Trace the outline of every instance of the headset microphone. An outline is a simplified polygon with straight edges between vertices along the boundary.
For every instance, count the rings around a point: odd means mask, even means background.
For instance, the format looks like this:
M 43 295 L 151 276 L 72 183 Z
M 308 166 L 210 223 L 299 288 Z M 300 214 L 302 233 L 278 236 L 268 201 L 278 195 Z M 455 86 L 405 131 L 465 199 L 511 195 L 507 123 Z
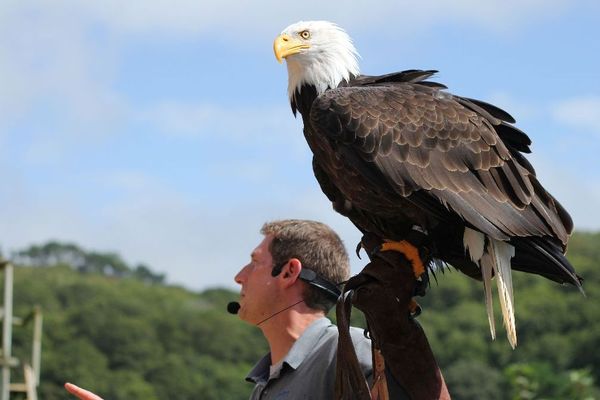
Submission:
M 238 302 L 229 302 L 227 305 L 227 311 L 231 314 L 237 314 L 241 306 Z

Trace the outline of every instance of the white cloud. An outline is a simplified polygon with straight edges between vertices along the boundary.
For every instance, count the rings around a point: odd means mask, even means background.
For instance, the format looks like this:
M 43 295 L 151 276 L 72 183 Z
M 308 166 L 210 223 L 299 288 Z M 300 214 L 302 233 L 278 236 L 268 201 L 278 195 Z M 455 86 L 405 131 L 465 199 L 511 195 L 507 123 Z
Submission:
M 100 136 L 114 130 L 115 123 L 123 118 L 126 106 L 113 87 L 115 65 L 117 64 L 114 44 L 107 40 L 103 41 L 94 36 L 89 21 L 79 19 L 76 14 L 71 14 L 63 7 L 53 8 L 51 2 L 44 3 L 9 1 L 0 5 L 0 93 L 0 135 L 17 134 L 41 138 L 40 142 L 53 143 L 51 154 L 42 154 L 42 158 L 51 158 L 60 153 L 64 140 L 72 140 L 78 136 Z M 39 146 L 30 153 L 36 155 L 46 152 Z M 11 133 L 16 126 L 20 132 Z
M 572 126 L 589 130 L 600 136 L 600 95 L 589 95 L 565 100 L 555 105 L 553 110 L 554 118 L 561 122 Z
M 209 0 L 200 2 L 195 0 L 155 0 L 151 1 L 135 0 L 124 2 L 117 0 L 93 1 L 61 0 L 49 1 L 6 0 L 0 7 L 0 12 L 23 18 L 30 18 L 35 14 L 50 14 L 56 18 L 70 22 L 83 21 L 90 23 L 99 23 L 113 31 L 121 33 L 154 33 L 188 36 L 209 35 L 216 34 L 220 37 L 237 38 L 241 44 L 250 42 L 257 32 L 273 34 L 287 25 L 300 19 L 331 19 L 349 28 L 362 29 L 366 27 L 378 30 L 390 25 L 396 30 L 410 31 L 416 27 L 430 27 L 441 22 L 469 22 L 487 29 L 509 30 L 535 18 L 544 18 L 549 15 L 556 15 L 578 2 L 563 0 L 490 0 L 483 2 L 476 0 L 425 0 L 417 2 L 406 0 L 382 0 L 378 1 L 358 0 L 350 4 L 346 2 L 310 0 L 284 3 L 272 0 L 241 2 L 234 0 Z
M 529 20 L 558 14 L 571 4 L 566 0 L 492 0 L 483 2 L 475 0 L 428 0 L 417 2 L 412 1 L 382 0 L 375 2 L 367 0 L 359 0 L 352 3 L 337 1 L 324 2 L 316 0 L 283 3 L 271 0 L 240 2 L 236 0 L 218 0 L 200 2 L 192 0 L 151 1 L 136 0 L 127 2 L 114 0 L 99 2 L 66 2 L 70 8 L 75 5 L 82 8 L 82 12 L 99 19 L 116 30 L 140 32 L 155 31 L 183 35 L 193 35 L 218 33 L 220 37 L 242 37 L 246 41 L 249 33 L 275 33 L 274 29 L 282 30 L 286 25 L 301 19 L 331 19 L 349 28 L 361 29 L 367 25 L 379 30 L 384 25 L 393 26 L 393 30 L 409 32 L 417 28 L 426 28 L 441 22 L 470 22 L 485 29 L 498 30 L 507 32 Z
M 43 199 L 34 197 L 35 192 L 19 175 L 7 168 L 2 177 L 7 184 L 0 191 L 3 200 L 0 209 L 0 218 L 8 234 L 3 236 L 2 249 L 6 253 L 52 239 L 74 242 L 86 249 L 101 251 L 115 251 L 131 264 L 142 262 L 151 266 L 154 271 L 166 273 L 169 282 L 183 285 L 194 290 L 215 286 L 236 287 L 232 277 L 247 261 L 251 251 L 261 239 L 259 230 L 263 223 L 269 220 L 284 218 L 306 218 L 320 220 L 330 224 L 345 239 L 351 254 L 356 243 L 357 233 L 348 221 L 330 211 L 330 204 L 315 186 L 307 192 L 297 191 L 294 196 L 274 198 L 268 193 L 240 201 L 233 207 L 216 199 L 207 202 L 191 200 L 182 193 L 178 193 L 169 185 L 135 171 L 125 171 L 107 174 L 103 179 L 103 183 L 123 190 L 122 195 L 97 208 L 91 213 L 69 195 L 48 191 Z M 355 264 L 356 273 L 362 264 Z
M 533 164 L 535 166 L 538 178 L 544 187 L 562 204 L 572 217 L 575 226 L 575 230 L 586 230 L 597 231 L 600 226 L 600 176 L 586 174 L 583 176 L 579 175 L 575 170 L 569 168 L 565 162 L 559 163 L 538 153 L 530 157 Z
M 557 13 L 569 4 L 566 0 L 499 0 L 480 2 L 476 0 L 403 2 L 388 0 L 377 2 L 362 0 L 349 7 L 347 3 L 311 1 L 282 3 L 271 0 L 240 2 L 236 0 L 202 1 L 190 0 L 120 1 L 114 0 L 94 1 L 59 0 L 53 1 L 7 0 L 0 3 L 0 117 L 0 129 L 24 117 L 34 107 L 61 116 L 63 132 L 107 133 L 114 130 L 115 122 L 121 120 L 128 111 L 126 103 L 114 86 L 115 74 L 123 46 L 131 40 L 140 40 L 140 35 L 175 36 L 202 41 L 217 38 L 242 47 L 262 47 L 281 29 L 300 18 L 333 19 L 353 32 L 364 31 L 379 32 L 385 25 L 392 31 L 410 36 L 436 25 L 453 22 L 474 24 L 484 29 L 512 31 L 515 24 Z M 194 132 L 197 127 L 180 125 L 179 132 Z
M 205 288 L 211 286 L 237 287 L 232 279 L 239 269 L 248 261 L 250 252 L 261 240 L 259 230 L 263 223 L 269 220 L 284 218 L 304 218 L 320 220 L 330 224 L 344 239 L 348 240 L 348 223 L 340 217 L 334 216 L 324 196 L 319 193 L 311 204 L 310 210 L 306 209 L 306 197 L 301 194 L 297 197 L 281 202 L 269 199 L 269 195 L 258 200 L 242 202 L 234 208 L 228 209 L 212 205 L 191 204 L 183 202 L 162 202 L 147 204 L 122 203 L 120 207 L 113 212 L 110 219 L 115 225 L 112 230 L 116 234 L 111 240 L 123 248 L 123 253 L 135 259 L 143 258 L 151 265 L 168 272 L 169 281 L 196 288 Z M 352 249 L 355 244 L 353 239 L 346 243 Z
M 324 2 L 312 0 L 282 4 L 271 0 L 240 2 L 236 0 L 203 1 L 189 0 L 119 1 L 115 0 L 97 1 L 57 0 L 53 1 L 7 0 L 0 3 L 0 130 L 5 135 L 6 129 L 16 121 L 30 117 L 30 111 L 45 111 L 61 123 L 61 134 L 103 134 L 114 131 L 117 125 L 129 112 L 127 103 L 115 87 L 115 77 L 120 63 L 120 53 L 127 43 L 147 37 L 167 37 L 192 38 L 197 41 L 219 39 L 239 47 L 264 47 L 279 30 L 299 19 L 332 19 L 353 32 L 378 32 L 383 28 L 410 37 L 439 24 L 470 23 L 484 29 L 512 31 L 516 25 L 557 13 L 572 4 L 564 0 L 498 0 L 481 2 L 473 0 L 381 1 L 360 0 L 351 6 L 344 2 Z M 198 127 L 173 122 L 178 115 L 165 104 L 166 119 L 171 111 L 171 121 L 164 121 L 182 134 L 198 132 Z
M 165 101 L 139 111 L 136 118 L 157 127 L 166 134 L 189 137 L 204 136 L 217 136 L 223 140 L 238 141 L 255 141 L 257 136 L 263 141 L 270 141 L 273 136 L 300 129 L 300 123 L 294 119 L 288 105 L 284 103 L 280 106 L 264 106 L 248 105 L 235 107 L 208 103 L 195 103 L 176 101 Z
M 68 193 L 43 191 L 43 195 L 36 195 L 36 191 L 28 184 L 26 176 L 9 164 L 0 163 L 0 179 L 4 183 L 0 188 L 0 220 L 2 220 L 3 232 L 1 242 L 3 251 L 15 250 L 36 242 L 46 241 L 51 239 L 68 240 L 74 240 L 79 237 L 93 237 L 93 229 L 87 220 L 80 204 Z

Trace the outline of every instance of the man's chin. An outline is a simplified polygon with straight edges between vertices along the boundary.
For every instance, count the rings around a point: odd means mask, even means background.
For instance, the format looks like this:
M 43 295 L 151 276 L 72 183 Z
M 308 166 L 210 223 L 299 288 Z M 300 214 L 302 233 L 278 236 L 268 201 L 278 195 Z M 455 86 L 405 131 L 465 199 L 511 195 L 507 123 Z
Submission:
M 247 320 L 247 314 L 245 309 L 242 305 L 238 311 L 237 315 L 239 319 L 240 319 L 245 322 L 250 323 L 252 323 L 251 322 Z

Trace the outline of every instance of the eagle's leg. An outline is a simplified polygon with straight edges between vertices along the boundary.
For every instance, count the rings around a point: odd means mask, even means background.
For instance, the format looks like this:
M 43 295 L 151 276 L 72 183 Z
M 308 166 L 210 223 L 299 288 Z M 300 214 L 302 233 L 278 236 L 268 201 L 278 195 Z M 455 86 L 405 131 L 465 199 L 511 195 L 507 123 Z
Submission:
M 352 304 L 363 312 L 366 317 L 372 342 L 376 348 L 380 350 L 385 360 L 385 367 L 387 380 L 390 399 L 409 398 L 417 400 L 450 399 L 443 377 L 422 328 L 410 314 L 402 311 L 411 309 L 414 295 L 424 294 L 424 288 L 427 284 L 427 269 L 423 269 L 424 273 L 417 279 L 413 266 L 413 261 L 403 251 L 391 251 L 386 244 L 387 251 L 382 251 L 382 243 L 386 242 L 376 235 L 366 232 L 361 241 L 371 260 L 360 273 L 353 277 L 346 283 L 344 290 L 353 290 Z M 411 255 L 420 254 L 421 265 L 426 266 L 428 262 L 428 250 L 425 241 L 417 241 L 406 238 L 419 251 Z M 406 245 L 400 245 L 402 250 Z
M 380 251 L 395 251 L 399 252 L 404 255 L 405 258 L 410 261 L 413 271 L 415 278 L 419 279 L 425 271 L 425 267 L 419 253 L 419 249 L 404 239 L 403 241 L 388 241 L 384 242 L 381 246 Z
M 379 250 L 382 251 L 395 251 L 401 253 L 411 264 L 414 276 L 417 281 L 421 280 L 421 278 L 425 273 L 425 267 L 417 247 L 405 240 L 401 241 L 385 241 L 381 246 Z M 421 307 L 413 297 L 410 302 L 408 308 L 410 316 L 415 317 L 421 314 Z

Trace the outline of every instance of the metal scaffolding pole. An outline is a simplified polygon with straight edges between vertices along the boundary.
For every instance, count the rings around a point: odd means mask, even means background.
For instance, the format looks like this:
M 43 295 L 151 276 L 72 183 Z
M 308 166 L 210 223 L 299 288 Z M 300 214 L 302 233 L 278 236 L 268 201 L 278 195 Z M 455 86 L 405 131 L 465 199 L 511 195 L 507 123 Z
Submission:
M 33 311 L 34 315 L 34 324 L 32 354 L 32 367 L 34 372 L 35 382 L 35 387 L 39 386 L 40 380 L 41 352 L 42 338 L 42 332 L 43 318 L 41 309 L 39 306 L 35 306 Z
M 1 376 L 0 379 L 0 400 L 10 400 L 10 392 L 20 392 L 26 394 L 26 400 L 37 400 L 37 396 L 36 389 L 39 384 L 40 378 L 41 345 L 42 335 L 42 311 L 37 305 L 28 316 L 23 318 L 13 317 L 13 288 L 14 268 L 10 262 L 0 259 L 0 269 L 4 274 L 4 292 L 2 309 L 0 307 L 0 317 L 2 320 L 2 337 L 0 359 Z M 22 361 L 12 356 L 12 329 L 13 325 L 23 326 L 33 319 L 33 338 L 31 360 L 32 365 L 25 361 Z M 23 367 L 24 379 L 24 383 L 11 383 L 11 369 L 20 365 Z
M 1 361 L 2 365 L 2 373 L 0 393 L 0 400 L 9 400 L 10 384 L 11 351 L 12 343 L 12 325 L 13 317 L 12 313 L 13 307 L 13 295 L 12 291 L 13 287 L 13 267 L 9 262 L 3 261 L 1 265 L 4 270 L 4 298 L 2 318 L 2 330 L 3 334 L 2 339 L 2 357 Z

